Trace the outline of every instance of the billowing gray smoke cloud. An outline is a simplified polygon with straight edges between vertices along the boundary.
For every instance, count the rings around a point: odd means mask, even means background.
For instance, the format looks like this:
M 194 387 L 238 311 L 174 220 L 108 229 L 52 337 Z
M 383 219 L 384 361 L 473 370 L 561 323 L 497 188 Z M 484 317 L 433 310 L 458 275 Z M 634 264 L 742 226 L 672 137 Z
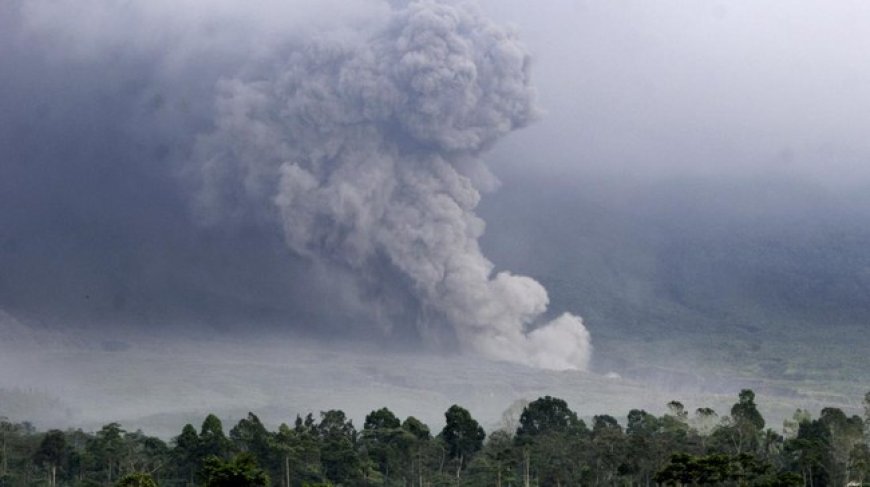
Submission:
M 380 0 L 269 0 L 246 5 L 233 0 L 126 2 L 103 0 L 15 0 L 0 3 L 0 61 L 15 68 L 0 70 L 0 308 L 29 326 L 36 323 L 76 330 L 92 325 L 99 333 L 127 326 L 174 334 L 201 326 L 251 333 L 296 332 L 317 337 L 378 337 L 371 328 L 380 326 L 392 345 L 416 344 L 420 339 L 447 350 L 459 344 L 488 356 L 553 368 L 583 368 L 588 360 L 587 333 L 578 319 L 566 315 L 545 326 L 547 294 L 534 280 L 495 271 L 477 245 L 485 225 L 474 213 L 480 194 L 496 182 L 478 159 L 501 136 L 528 123 L 535 116 L 527 56 L 512 34 L 453 4 L 422 2 L 400 9 Z
M 290 249 L 324 265 L 351 271 L 363 292 L 387 271 L 405 281 L 418 307 L 417 325 L 424 334 L 439 323 L 451 324 L 461 345 L 491 358 L 553 369 L 586 369 L 590 353 L 589 336 L 580 319 L 568 313 L 540 326 L 549 301 L 545 289 L 533 279 L 495 270 L 478 245 L 485 223 L 473 213 L 480 198 L 479 187 L 493 180 L 477 158 L 501 136 L 530 122 L 535 116 L 534 93 L 529 80 L 529 57 L 512 33 L 486 21 L 469 9 L 424 0 L 395 11 L 374 33 L 350 40 L 325 40 L 286 50 L 277 62 L 259 63 L 269 68 L 250 68 L 242 75 L 224 78 L 218 85 L 216 130 L 199 138 L 195 160 L 203 182 L 198 206 L 212 219 L 275 217 L 282 225 Z

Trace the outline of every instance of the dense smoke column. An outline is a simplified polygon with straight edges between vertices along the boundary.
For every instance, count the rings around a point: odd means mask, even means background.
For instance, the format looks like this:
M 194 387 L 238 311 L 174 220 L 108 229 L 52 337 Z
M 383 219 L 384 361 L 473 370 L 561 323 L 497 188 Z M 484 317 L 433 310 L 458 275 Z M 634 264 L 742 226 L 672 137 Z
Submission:
M 379 31 L 359 42 L 329 40 L 286 51 L 269 69 L 219 82 L 216 129 L 198 141 L 197 158 L 204 183 L 200 197 L 201 207 L 214 216 L 244 218 L 275 215 L 282 224 L 290 249 L 311 259 L 353 271 L 362 287 L 384 273 L 382 266 L 409 283 L 418 307 L 422 329 L 428 320 L 449 322 L 462 346 L 491 358 L 556 369 L 585 369 L 590 355 L 589 335 L 579 318 L 568 314 L 530 330 L 545 311 L 549 302 L 545 289 L 533 279 L 504 272 L 493 275 L 493 265 L 481 252 L 478 242 L 486 225 L 474 212 L 481 195 L 469 174 L 488 174 L 477 157 L 503 135 L 530 122 L 535 116 L 534 93 L 529 80 L 529 57 L 511 32 L 487 22 L 472 11 L 431 1 L 421 1 L 394 12 Z

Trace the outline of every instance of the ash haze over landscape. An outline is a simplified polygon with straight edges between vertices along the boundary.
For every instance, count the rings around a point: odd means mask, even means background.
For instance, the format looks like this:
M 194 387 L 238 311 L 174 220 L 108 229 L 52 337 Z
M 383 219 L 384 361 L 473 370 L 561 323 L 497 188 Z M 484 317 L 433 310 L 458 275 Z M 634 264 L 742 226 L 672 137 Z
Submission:
M 677 394 L 693 407 L 725 405 L 744 386 L 755 389 L 774 420 L 828 403 L 854 411 L 870 377 L 865 351 L 870 344 L 870 121 L 870 7 L 862 2 L 596 2 L 307 0 L 142 2 L 11 0 L 0 6 L 0 415 L 48 426 L 94 425 L 111 419 L 166 435 L 209 411 L 233 418 L 255 409 L 274 424 L 304 412 L 344 407 L 354 419 L 383 404 L 438 425 L 447 406 L 459 401 L 491 425 L 512 402 L 550 394 L 565 398 L 582 415 L 640 407 L 658 411 Z

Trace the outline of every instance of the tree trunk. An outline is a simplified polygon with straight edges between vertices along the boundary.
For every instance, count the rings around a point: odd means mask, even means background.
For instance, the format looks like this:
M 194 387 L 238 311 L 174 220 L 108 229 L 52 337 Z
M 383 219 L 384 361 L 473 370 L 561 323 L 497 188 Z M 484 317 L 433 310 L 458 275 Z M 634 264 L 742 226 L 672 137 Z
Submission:
M 418 449 L 417 455 L 418 457 L 418 467 L 419 483 L 419 487 L 424 487 L 423 472 L 422 450 Z
M 289 455 L 285 455 L 284 460 L 284 477 L 285 487 L 290 487 L 290 480 L 289 459 Z
M 524 484 L 523 482 L 524 487 L 530 487 L 530 453 L 527 446 L 523 449 L 524 467 Z

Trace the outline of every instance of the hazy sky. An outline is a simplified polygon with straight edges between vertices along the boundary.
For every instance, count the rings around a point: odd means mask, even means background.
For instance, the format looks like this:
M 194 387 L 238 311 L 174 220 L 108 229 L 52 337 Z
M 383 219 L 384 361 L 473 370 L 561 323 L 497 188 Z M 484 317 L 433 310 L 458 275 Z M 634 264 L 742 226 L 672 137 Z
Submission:
M 535 59 L 535 79 L 546 115 L 537 125 L 514 135 L 497 154 L 519 164 L 579 174 L 597 170 L 646 179 L 686 175 L 805 176 L 829 182 L 865 184 L 869 181 L 870 139 L 870 65 L 865 58 L 870 46 L 870 6 L 865 2 L 762 1 L 754 2 L 690 1 L 653 2 L 622 0 L 607 2 L 556 0 L 538 2 L 484 0 L 483 5 L 490 15 L 517 24 Z

